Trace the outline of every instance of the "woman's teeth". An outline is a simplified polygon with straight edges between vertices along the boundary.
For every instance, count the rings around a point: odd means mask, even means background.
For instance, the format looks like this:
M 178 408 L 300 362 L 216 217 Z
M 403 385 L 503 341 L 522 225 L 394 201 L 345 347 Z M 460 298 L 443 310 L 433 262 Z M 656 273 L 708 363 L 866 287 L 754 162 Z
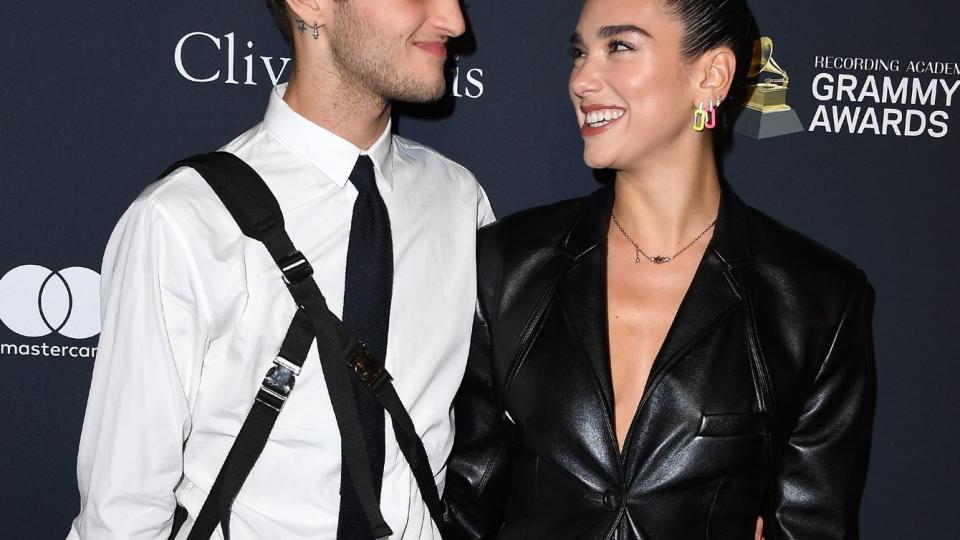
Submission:
M 618 119 L 624 115 L 624 111 L 619 109 L 604 109 L 587 113 L 585 116 L 585 123 L 591 127 L 601 127 Z

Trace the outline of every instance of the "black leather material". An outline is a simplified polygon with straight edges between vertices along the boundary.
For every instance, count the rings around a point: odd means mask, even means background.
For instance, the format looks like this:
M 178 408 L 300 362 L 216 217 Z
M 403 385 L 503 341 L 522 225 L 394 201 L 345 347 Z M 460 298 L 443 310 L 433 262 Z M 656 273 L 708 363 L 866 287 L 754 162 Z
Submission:
M 614 192 L 607 186 L 589 196 L 519 213 L 482 229 L 478 242 L 479 299 L 470 360 L 456 404 L 456 440 L 445 485 L 445 538 L 609 539 L 752 539 L 757 516 L 764 516 L 766 540 L 858 538 L 858 507 L 867 469 L 876 387 L 871 328 L 873 293 L 863 273 L 848 261 L 742 203 L 724 181 L 716 230 L 655 362 L 622 454 L 614 432 L 606 318 L 606 236 Z

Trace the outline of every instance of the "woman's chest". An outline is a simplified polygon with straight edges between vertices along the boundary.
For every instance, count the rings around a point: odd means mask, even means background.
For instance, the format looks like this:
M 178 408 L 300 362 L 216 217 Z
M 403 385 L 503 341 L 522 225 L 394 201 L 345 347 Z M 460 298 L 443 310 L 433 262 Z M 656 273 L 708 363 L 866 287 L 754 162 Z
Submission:
M 561 301 L 550 305 L 526 353 L 515 363 L 505 382 L 504 403 L 510 420 L 515 424 L 518 443 L 539 454 L 556 456 L 558 462 L 575 467 L 609 469 L 619 460 L 638 475 L 673 476 L 679 481 L 702 475 L 708 477 L 726 469 L 737 469 L 764 461 L 769 422 L 762 397 L 764 382 L 742 309 L 734 310 L 700 334 L 655 355 L 636 399 L 636 406 L 626 414 L 625 430 L 616 428 L 617 388 L 624 384 L 615 378 L 631 376 L 628 370 L 615 370 L 608 351 L 601 345 L 607 336 L 583 336 L 589 329 L 572 324 L 573 320 Z M 618 449 L 618 430 L 624 440 L 622 456 Z

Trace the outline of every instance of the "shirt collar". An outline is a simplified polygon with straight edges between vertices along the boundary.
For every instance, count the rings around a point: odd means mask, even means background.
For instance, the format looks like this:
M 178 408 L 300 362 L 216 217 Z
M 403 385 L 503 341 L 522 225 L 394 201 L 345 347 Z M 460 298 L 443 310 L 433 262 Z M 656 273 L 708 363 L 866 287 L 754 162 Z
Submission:
M 315 167 L 330 181 L 341 188 L 346 184 L 356 162 L 361 154 L 368 155 L 373 162 L 378 182 L 382 189 L 392 190 L 393 185 L 392 170 L 392 120 L 388 122 L 384 131 L 369 149 L 365 151 L 359 148 L 352 143 L 314 123 L 293 110 L 282 98 L 287 85 L 282 84 L 275 87 L 270 96 L 262 127 L 277 138 L 290 150 Z

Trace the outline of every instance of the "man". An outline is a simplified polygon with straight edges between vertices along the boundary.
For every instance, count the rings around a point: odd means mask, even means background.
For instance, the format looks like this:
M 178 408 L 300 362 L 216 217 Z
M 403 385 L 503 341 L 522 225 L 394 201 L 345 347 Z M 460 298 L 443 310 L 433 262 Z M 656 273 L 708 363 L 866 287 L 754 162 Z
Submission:
M 429 102 L 442 97 L 447 41 L 465 31 L 458 0 L 271 0 L 268 4 L 294 51 L 294 68 L 287 86 L 278 86 L 271 94 L 264 121 L 224 147 L 247 162 L 261 176 L 279 201 L 291 239 L 314 267 L 314 277 L 332 309 L 374 349 L 378 348 L 422 440 L 439 486 L 453 438 L 450 405 L 464 372 L 475 299 L 475 228 L 494 219 L 485 194 L 468 171 L 430 149 L 391 134 L 391 101 Z M 208 185 L 193 169 L 181 168 L 146 189 L 121 219 L 106 249 L 103 270 L 103 325 L 77 462 L 82 507 L 68 538 L 168 538 L 177 504 L 189 514 L 176 538 L 185 539 L 278 351 L 296 308 L 266 248 L 244 235 Z M 231 538 L 372 538 L 349 481 L 342 479 L 340 437 L 314 343 L 292 395 L 280 414 L 264 450 L 231 508 Z M 380 432 L 364 427 L 383 514 L 396 539 L 440 538 L 381 408 L 373 423 Z M 387 247 L 392 278 L 385 283 L 364 282 L 374 263 L 354 254 L 363 252 L 350 233 L 360 225 L 354 209 L 364 196 L 388 212 Z M 386 298 L 382 332 L 372 334 L 353 302 L 359 288 Z M 361 186 L 356 172 L 368 170 L 376 185 Z

